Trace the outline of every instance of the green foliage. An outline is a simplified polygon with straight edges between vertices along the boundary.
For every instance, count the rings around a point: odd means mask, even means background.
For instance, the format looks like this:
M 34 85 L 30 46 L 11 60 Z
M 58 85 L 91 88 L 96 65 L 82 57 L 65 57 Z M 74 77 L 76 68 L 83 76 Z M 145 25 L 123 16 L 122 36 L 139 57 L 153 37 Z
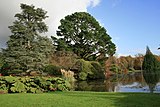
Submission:
M 54 43 L 57 47 L 57 50 L 60 51 L 66 50 L 67 51 L 72 51 L 78 56 L 83 59 L 88 60 L 96 60 L 96 58 L 103 57 L 105 57 L 105 55 L 113 55 L 115 52 L 116 48 L 114 43 L 112 43 L 111 38 L 107 33 L 106 29 L 105 28 L 100 26 L 100 25 L 93 16 L 92 17 L 89 13 L 83 12 L 77 12 L 73 14 L 67 16 L 59 22 L 61 22 L 61 24 L 58 28 L 57 35 L 60 38 L 52 37 Z
M 82 80 L 87 80 L 88 73 L 86 72 L 80 72 L 79 75 L 79 79 Z
M 5 79 L 6 82 L 10 84 L 11 84 L 15 83 L 18 79 L 18 78 L 11 76 L 6 76 Z
M 104 69 L 101 65 L 100 63 L 94 61 L 92 62 L 91 63 L 92 66 L 91 71 L 92 71 L 92 75 L 89 74 L 88 77 L 90 79 L 104 79 L 105 78 L 104 73 Z
M 4 60 L 2 52 L 0 52 L 0 69 L 1 71 L 1 67 L 3 66 L 4 63 Z
M 80 65 L 78 71 L 79 71 L 78 78 L 81 80 L 86 80 L 88 75 L 88 74 L 92 74 L 91 68 L 92 66 L 90 62 L 88 61 L 86 61 L 82 59 L 79 60 L 75 63 L 79 65 Z
M 36 90 L 38 89 L 34 88 L 31 87 L 30 90 L 31 93 L 36 93 Z
M 112 64 L 110 70 L 111 71 L 115 73 L 119 73 L 120 69 L 119 66 L 115 65 L 117 64 Z
M 91 63 L 88 61 L 86 61 L 82 59 L 80 60 L 81 64 L 81 72 L 88 73 L 92 73 L 91 69 L 92 67 Z
M 57 91 L 55 90 L 61 91 L 65 91 L 70 89 L 70 84 L 63 79 L 59 78 L 53 78 L 49 77 L 51 78 L 43 77 L 17 77 L 7 76 L 5 77 L 0 77 L 0 92 L 11 93 L 39 93 L 51 91 Z
M 40 33 L 44 33 L 47 32 L 48 28 L 44 21 L 48 16 L 46 16 L 47 12 L 40 8 L 36 8 L 32 5 L 21 4 L 21 8 L 22 12 L 15 15 L 16 19 L 13 23 L 13 25 L 8 27 L 10 29 L 12 34 L 10 37 L 8 42 L 7 43 L 7 48 L 2 50 L 3 54 L 5 58 L 5 62 L 6 62 L 10 65 L 12 70 L 17 69 L 15 70 L 19 69 L 24 71 L 29 70 L 36 70 L 40 71 L 44 65 L 48 64 L 49 60 L 48 61 L 49 56 L 53 49 L 53 46 L 51 41 L 49 38 L 42 36 L 40 36 Z
M 57 66 L 51 65 L 47 65 L 46 67 L 45 65 L 43 72 L 45 72 L 49 74 L 49 75 L 60 76 L 61 74 L 60 69 L 62 68 Z
M 129 68 L 129 71 L 135 71 L 135 69 L 133 68 Z
M 8 86 L 7 86 L 5 81 L 1 81 L 0 79 L 0 94 L 3 93 L 8 93 Z
M 153 91 L 156 85 L 159 81 L 160 77 L 160 63 L 155 57 L 150 50 L 148 46 L 146 50 L 146 55 L 144 57 L 143 66 L 142 64 L 143 71 L 143 75 L 146 82 L 149 86 L 151 94 L 152 92 L 153 94 Z
M 104 70 L 100 64 L 98 62 L 86 61 L 82 59 L 78 60 L 74 66 L 78 66 L 77 67 L 76 69 L 79 71 L 74 73 L 79 76 L 77 78 L 80 80 L 95 79 L 104 79 Z M 79 74 L 76 74 L 77 73 Z
M 17 69 L 19 68 L 15 66 L 11 67 L 11 65 L 7 63 L 4 63 L 0 70 L 0 73 L 4 76 L 6 76 L 14 74 L 19 74 L 23 72 L 23 70 Z
M 8 63 L 4 63 L 0 70 L 0 73 L 5 76 L 8 75 L 10 74 L 8 73 L 12 70 L 11 69 Z
M 10 87 L 11 92 L 15 93 L 19 93 L 26 92 L 26 88 L 24 87 L 26 87 L 22 82 L 18 81 L 13 84 L 12 85 L 11 89 Z
M 88 86 L 88 81 L 79 81 L 77 87 L 79 92 L 80 91 L 87 91 L 85 90 L 89 91 L 93 88 L 89 85 Z

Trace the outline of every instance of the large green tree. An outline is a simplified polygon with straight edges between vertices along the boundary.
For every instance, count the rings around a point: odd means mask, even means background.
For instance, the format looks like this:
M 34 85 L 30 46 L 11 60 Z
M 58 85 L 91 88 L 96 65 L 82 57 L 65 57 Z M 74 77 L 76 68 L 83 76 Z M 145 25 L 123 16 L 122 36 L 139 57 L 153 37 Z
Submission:
M 75 13 L 67 16 L 63 19 L 60 20 L 61 25 L 58 28 L 57 34 L 58 38 L 52 37 L 52 38 L 57 46 L 57 50 L 73 51 L 76 54 L 81 58 L 85 59 L 86 60 L 92 60 L 101 57 L 99 56 L 104 57 L 107 55 L 111 56 L 115 53 L 116 49 L 115 45 L 111 40 L 111 38 L 107 33 L 106 29 L 100 25 L 96 19 L 88 13 L 84 12 L 77 12 Z
M 22 4 L 20 5 L 22 12 L 20 13 L 18 13 L 15 15 L 16 19 L 13 23 L 13 25 L 9 27 L 11 31 L 12 35 L 10 37 L 9 41 L 7 42 L 7 46 L 9 46 L 5 49 L 3 49 L 3 53 L 5 57 L 5 62 L 9 64 L 10 65 L 12 69 L 21 69 L 22 71 L 31 70 L 39 70 L 43 67 L 42 66 L 48 63 L 48 58 L 50 53 L 53 49 L 53 46 L 51 40 L 46 37 L 41 35 L 41 33 L 43 33 L 47 32 L 48 28 L 44 21 L 48 16 L 46 16 L 47 12 L 40 8 L 35 8 L 35 6 L 31 5 Z
M 143 73 L 144 78 L 149 87 L 151 93 L 153 93 L 154 89 L 156 85 L 159 81 L 160 75 L 160 63 L 155 57 L 150 50 L 149 47 L 147 47 L 146 54 L 144 57 L 144 60 L 142 65 Z

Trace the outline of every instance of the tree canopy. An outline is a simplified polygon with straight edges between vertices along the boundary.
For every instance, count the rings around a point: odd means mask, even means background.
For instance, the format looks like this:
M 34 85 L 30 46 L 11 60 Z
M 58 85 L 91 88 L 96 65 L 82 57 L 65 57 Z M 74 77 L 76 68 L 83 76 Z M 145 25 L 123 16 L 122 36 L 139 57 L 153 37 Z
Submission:
M 80 57 L 86 60 L 96 59 L 101 56 L 102 57 L 103 55 L 103 57 L 107 55 L 111 56 L 115 53 L 116 49 L 116 48 L 115 44 L 111 41 L 111 38 L 107 33 L 106 29 L 100 25 L 96 19 L 88 13 L 84 12 L 77 12 L 75 13 L 67 16 L 63 19 L 60 20 L 61 25 L 58 28 L 57 34 L 58 38 L 52 37 L 52 38 L 54 41 L 55 45 L 57 45 L 57 50 L 60 51 L 64 50 L 67 51 L 72 51 Z
M 3 53 L 5 57 L 5 62 L 11 65 L 13 69 L 14 68 L 19 68 L 24 71 L 27 70 L 35 69 L 39 70 L 42 66 L 48 62 L 47 58 L 53 48 L 52 42 L 47 37 L 39 35 L 42 33 L 44 33 L 48 31 L 48 28 L 44 21 L 48 16 L 46 16 L 47 12 L 40 8 L 35 8 L 35 6 L 31 5 L 21 4 L 21 8 L 22 12 L 15 15 L 16 19 L 13 23 L 13 25 L 8 27 L 10 29 L 12 34 L 10 37 L 9 41 L 7 42 L 7 46 L 9 46 L 5 49 L 3 49 Z

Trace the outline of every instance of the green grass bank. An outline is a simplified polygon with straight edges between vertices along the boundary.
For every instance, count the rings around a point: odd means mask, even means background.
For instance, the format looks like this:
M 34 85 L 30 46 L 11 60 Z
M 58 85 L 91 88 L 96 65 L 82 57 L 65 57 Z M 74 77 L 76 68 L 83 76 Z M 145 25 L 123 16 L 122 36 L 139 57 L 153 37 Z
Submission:
M 51 93 L 33 94 L 1 94 L 0 97 L 0 107 L 160 107 L 160 94 L 156 94 L 140 93 L 118 93 L 98 92 L 76 92 L 72 91 L 74 92 L 55 92 Z

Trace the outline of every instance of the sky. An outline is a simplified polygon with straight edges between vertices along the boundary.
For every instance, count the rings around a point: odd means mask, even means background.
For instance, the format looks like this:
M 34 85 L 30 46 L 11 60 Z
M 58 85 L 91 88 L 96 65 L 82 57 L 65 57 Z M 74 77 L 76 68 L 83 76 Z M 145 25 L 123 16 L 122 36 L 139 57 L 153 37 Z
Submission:
M 131 55 L 133 56 L 139 53 L 144 54 L 146 50 L 146 46 L 149 46 L 150 50 L 155 54 L 160 55 L 160 50 L 157 50 L 158 47 L 160 47 L 160 0 L 101 0 L 100 4 L 98 5 L 94 8 L 89 8 L 88 11 L 91 14 L 107 29 L 108 33 L 112 38 L 113 42 L 116 44 L 117 48 L 117 54 L 120 55 Z
M 112 37 L 112 41 L 115 43 L 117 48 L 116 55 L 120 56 L 121 55 L 125 56 L 127 55 L 131 55 L 133 56 L 139 53 L 145 54 L 146 46 L 149 46 L 151 50 L 154 54 L 160 55 L 160 50 L 157 50 L 158 47 L 160 47 L 160 0 L 0 0 L 0 48 L 5 48 L 7 40 L 9 39 L 9 35 L 11 35 L 10 31 L 8 28 L 8 26 L 12 25 L 13 21 L 15 20 L 14 15 L 20 12 L 20 3 L 33 4 L 34 6 L 42 8 L 48 12 L 49 18 L 45 21 L 49 27 L 49 32 L 45 35 L 55 35 L 58 25 L 60 25 L 59 20 L 63 18 L 67 15 L 71 14 L 75 12 L 88 12 L 99 21 L 100 24 L 106 28 L 108 34 Z

